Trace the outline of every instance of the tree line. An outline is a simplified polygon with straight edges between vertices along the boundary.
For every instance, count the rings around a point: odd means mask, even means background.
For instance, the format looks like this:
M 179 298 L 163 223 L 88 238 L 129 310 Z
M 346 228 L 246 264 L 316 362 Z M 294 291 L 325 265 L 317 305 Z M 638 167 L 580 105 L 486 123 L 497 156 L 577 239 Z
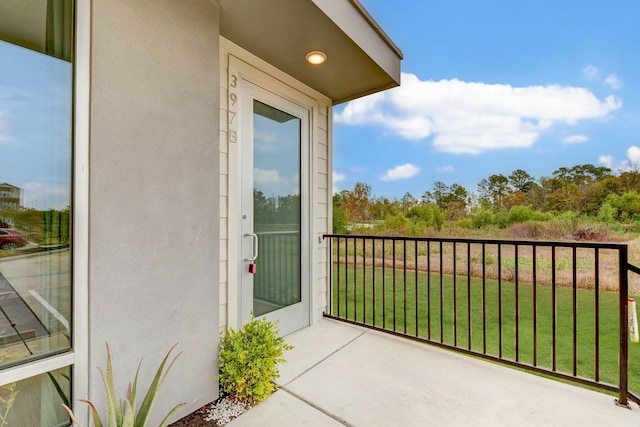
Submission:
M 457 183 L 450 184 L 440 181 L 434 182 L 419 198 L 407 192 L 400 200 L 373 196 L 370 184 L 357 182 L 352 190 L 343 190 L 333 196 L 334 216 L 334 233 L 346 232 L 349 224 L 382 224 L 389 229 L 419 234 L 426 228 L 441 229 L 445 224 L 466 228 L 505 227 L 514 223 L 530 221 L 543 221 L 558 217 L 587 218 L 604 223 L 631 223 L 640 222 L 640 171 L 634 169 L 614 174 L 610 168 L 588 164 L 562 167 L 554 171 L 551 176 L 536 178 L 524 170 L 516 169 L 509 175 L 493 174 L 478 183 L 474 192 Z

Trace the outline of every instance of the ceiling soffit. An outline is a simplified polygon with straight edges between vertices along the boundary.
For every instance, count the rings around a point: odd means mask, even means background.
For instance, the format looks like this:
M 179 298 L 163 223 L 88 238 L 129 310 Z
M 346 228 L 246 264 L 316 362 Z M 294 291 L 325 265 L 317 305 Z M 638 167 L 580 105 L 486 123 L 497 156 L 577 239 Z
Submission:
M 402 54 L 356 0 L 220 0 L 220 31 L 222 36 L 330 98 L 336 104 L 399 85 Z M 309 65 L 305 59 L 307 52 L 318 50 L 326 53 L 327 61 L 321 65 Z

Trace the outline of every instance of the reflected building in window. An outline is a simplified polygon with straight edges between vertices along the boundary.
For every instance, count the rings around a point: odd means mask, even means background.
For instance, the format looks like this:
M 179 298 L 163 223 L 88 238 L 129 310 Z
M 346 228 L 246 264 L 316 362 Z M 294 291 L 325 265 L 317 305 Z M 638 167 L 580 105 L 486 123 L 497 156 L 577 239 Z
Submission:
M 22 189 L 8 183 L 0 183 L 0 210 L 5 209 L 18 209 L 22 204 Z

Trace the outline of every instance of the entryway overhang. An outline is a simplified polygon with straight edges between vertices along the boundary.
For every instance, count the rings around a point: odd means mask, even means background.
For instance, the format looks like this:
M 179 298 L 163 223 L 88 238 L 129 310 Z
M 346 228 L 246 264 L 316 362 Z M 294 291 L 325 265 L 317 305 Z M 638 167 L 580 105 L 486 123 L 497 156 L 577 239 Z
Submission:
M 328 97 L 337 104 L 400 85 L 400 62 L 403 54 L 357 0 L 220 0 L 220 32 L 222 36 Z M 320 51 L 326 53 L 327 61 L 320 65 L 311 65 L 306 60 L 306 55 L 312 51 Z

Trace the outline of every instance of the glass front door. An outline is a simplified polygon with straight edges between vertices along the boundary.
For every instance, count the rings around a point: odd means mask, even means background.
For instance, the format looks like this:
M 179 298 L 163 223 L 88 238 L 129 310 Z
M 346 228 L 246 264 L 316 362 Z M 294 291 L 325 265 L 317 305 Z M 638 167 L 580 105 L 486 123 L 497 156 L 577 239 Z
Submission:
M 304 275 L 308 254 L 308 239 L 302 237 L 308 234 L 306 193 L 303 189 L 308 185 L 308 169 L 302 166 L 308 158 L 308 110 L 249 82 L 243 82 L 240 110 L 241 130 L 241 158 L 240 163 L 242 187 L 241 207 L 242 235 L 241 253 L 242 274 L 242 309 L 243 321 L 247 321 L 253 313 L 254 317 L 265 316 L 272 320 L 279 320 L 279 327 L 282 335 L 308 325 L 308 281 Z

